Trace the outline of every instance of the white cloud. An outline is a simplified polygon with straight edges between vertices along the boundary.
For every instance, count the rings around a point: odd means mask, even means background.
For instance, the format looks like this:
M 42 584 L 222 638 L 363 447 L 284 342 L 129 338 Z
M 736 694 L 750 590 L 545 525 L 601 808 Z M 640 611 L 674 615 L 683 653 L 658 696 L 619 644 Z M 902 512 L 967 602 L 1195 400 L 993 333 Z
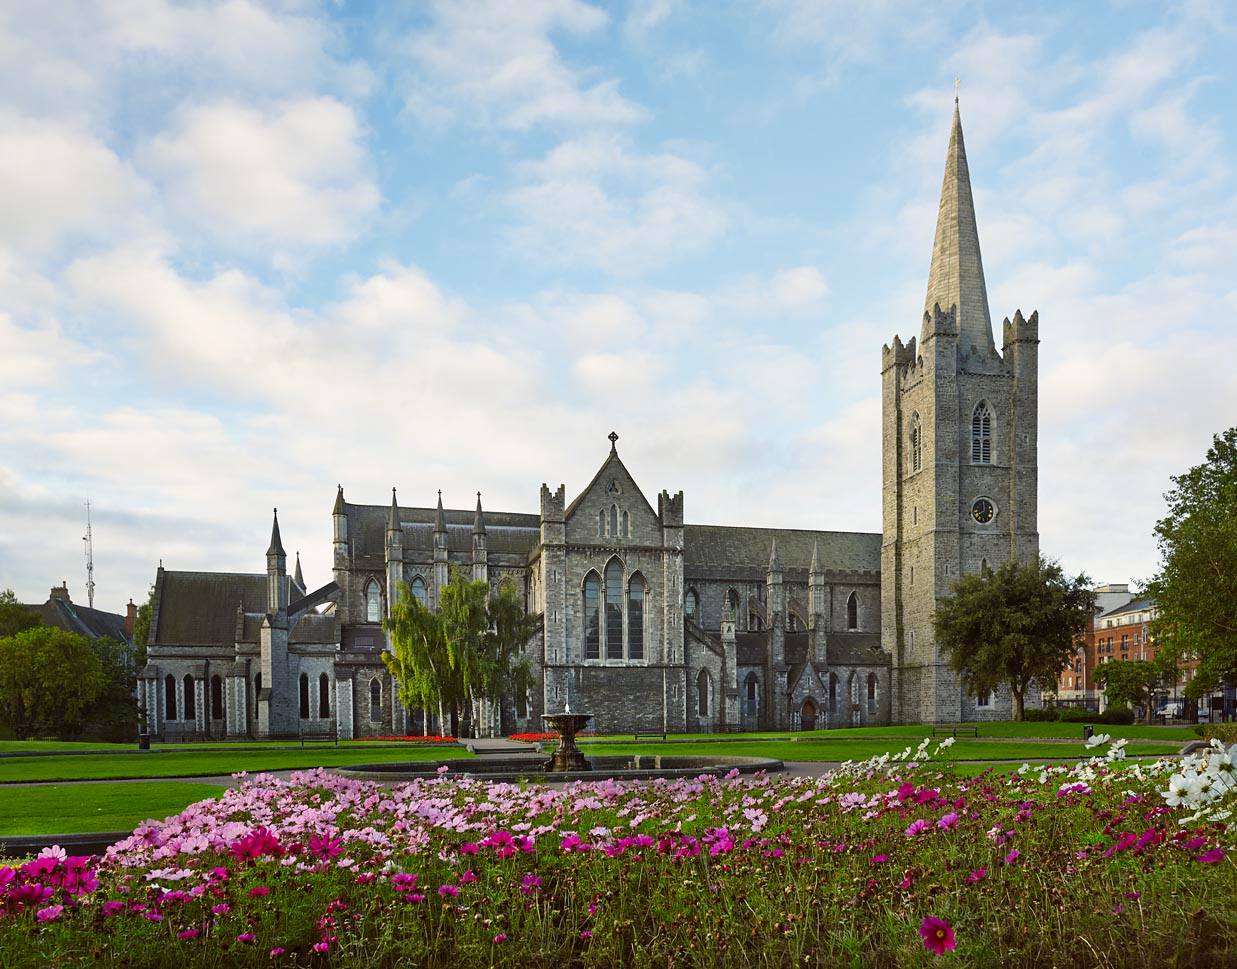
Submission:
M 71 376 L 71 370 L 99 360 L 100 354 L 65 336 L 58 325 L 52 323 L 31 327 L 18 326 L 8 314 L 0 311 L 0 386 L 8 390 L 25 387 L 37 387 L 60 384 Z
M 727 224 L 725 207 L 711 194 L 711 175 L 704 166 L 674 152 L 644 153 L 630 147 L 621 137 L 596 135 L 562 142 L 541 160 L 521 166 L 521 182 L 505 198 L 520 220 L 512 230 L 513 249 L 528 258 L 566 265 L 592 266 L 617 275 L 634 275 L 672 259 L 702 249 L 719 236 Z
M 427 29 L 410 34 L 403 47 L 411 61 L 405 83 L 406 109 L 421 122 L 436 126 L 460 124 L 522 131 L 542 124 L 589 125 L 629 124 L 644 118 L 644 110 L 619 93 L 617 78 L 594 79 L 589 72 L 568 65 L 550 35 L 558 31 L 577 38 L 596 34 L 609 23 L 605 11 L 579 0 L 524 0 L 518 4 L 500 0 L 438 0 L 433 5 L 433 22 Z
M 380 196 L 369 169 L 360 126 L 351 108 L 333 98 L 321 97 L 288 101 L 264 111 L 229 101 L 188 107 L 178 117 L 174 129 L 156 137 L 140 151 L 144 166 L 161 182 L 169 206 L 204 231 L 229 239 L 289 247 L 330 245 L 350 239 L 377 206 Z

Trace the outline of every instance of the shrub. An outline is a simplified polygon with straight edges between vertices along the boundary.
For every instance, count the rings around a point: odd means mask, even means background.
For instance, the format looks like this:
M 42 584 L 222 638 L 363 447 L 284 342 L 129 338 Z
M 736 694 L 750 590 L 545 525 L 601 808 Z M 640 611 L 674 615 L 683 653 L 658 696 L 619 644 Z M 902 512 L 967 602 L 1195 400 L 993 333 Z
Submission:
M 1054 722 L 1059 720 L 1059 708 L 1055 707 L 1045 707 L 1043 708 L 1032 708 L 1024 710 L 1024 720 L 1030 722 Z
M 1217 739 L 1228 745 L 1237 743 L 1237 723 L 1222 723 L 1202 725 L 1201 734 L 1206 740 Z
M 1100 714 L 1100 722 L 1105 724 L 1120 725 L 1130 725 L 1134 723 L 1134 715 L 1132 709 L 1125 707 L 1111 707 Z

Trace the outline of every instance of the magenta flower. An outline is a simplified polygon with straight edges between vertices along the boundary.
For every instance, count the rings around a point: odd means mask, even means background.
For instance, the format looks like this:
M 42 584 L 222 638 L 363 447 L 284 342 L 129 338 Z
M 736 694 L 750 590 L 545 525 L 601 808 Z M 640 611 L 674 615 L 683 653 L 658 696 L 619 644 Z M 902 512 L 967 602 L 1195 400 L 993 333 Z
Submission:
M 251 932 L 245 932 L 237 935 L 236 940 L 237 942 L 246 943 L 251 943 L 256 940 L 256 935 Z
M 493 944 L 501 944 L 507 941 L 508 936 L 504 933 L 500 932 L 493 937 Z
M 451 884 L 444 884 L 439 886 L 438 893 L 442 898 L 450 897 L 454 898 L 459 896 L 460 890 L 458 886 Z
M 228 914 L 231 910 L 231 906 L 227 903 L 220 903 L 213 906 L 211 910 L 214 915 L 221 916 Z
M 61 916 L 64 910 L 64 905 L 53 905 L 44 908 L 37 911 L 36 917 L 39 922 L 49 922 L 58 920 Z
M 477 880 L 477 875 L 472 870 L 467 870 L 460 875 L 458 880 L 460 884 L 468 884 Z
M 256 886 L 250 889 L 248 893 L 249 897 L 257 898 L 266 896 L 270 894 L 270 887 L 259 885 L 261 886 Z
M 951 811 L 940 818 L 936 823 L 936 827 L 942 830 L 951 830 L 955 828 L 959 822 L 959 817 L 957 813 Z
M 585 929 L 587 930 L 582 930 L 579 934 L 579 938 L 583 940 L 591 939 L 592 935 L 592 931 Z
M 394 890 L 402 894 L 410 891 L 416 886 L 418 878 L 417 874 L 403 873 L 397 873 L 392 875 L 390 881 Z
M 1212 864 L 1220 862 L 1227 856 L 1223 849 L 1217 847 L 1195 857 L 1196 862 L 1207 864 Z
M 935 917 L 929 916 L 923 919 L 919 931 L 925 948 L 937 955 L 941 955 L 956 948 L 954 933 L 951 925 L 947 920 Z
M 905 830 L 906 837 L 914 837 L 925 832 L 930 830 L 931 826 L 929 822 L 925 819 L 920 818 L 911 823 Z
M 117 900 L 109 900 L 102 904 L 101 909 L 105 917 L 111 917 L 119 914 L 125 909 L 125 902 Z
M 1018 849 L 1014 848 L 1005 856 L 1004 860 L 1006 864 L 1011 864 L 1017 860 L 1020 856 L 1020 853 Z
M 200 931 L 194 927 L 189 929 L 182 930 L 177 933 L 178 939 L 185 940 L 191 940 L 198 937 Z
M 870 860 L 870 864 L 876 865 L 885 863 L 889 860 L 889 856 L 885 854 L 880 854 L 873 856 Z
M 286 950 L 282 947 L 276 947 L 272 948 L 269 952 L 269 956 L 273 958 L 280 956 L 284 954 Z
M 523 878 L 520 890 L 524 895 L 530 895 L 542 886 L 542 879 L 538 876 L 532 873 L 527 873 Z
M 987 872 L 986 868 L 982 867 L 969 873 L 965 880 L 966 884 L 974 884 L 986 877 Z

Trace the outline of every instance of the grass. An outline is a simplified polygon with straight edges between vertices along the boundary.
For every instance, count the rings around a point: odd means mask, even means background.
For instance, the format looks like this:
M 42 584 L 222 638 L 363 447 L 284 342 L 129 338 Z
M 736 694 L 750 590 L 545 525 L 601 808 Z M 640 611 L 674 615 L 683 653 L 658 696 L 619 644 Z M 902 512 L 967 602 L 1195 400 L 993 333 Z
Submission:
M 0 740 L 0 753 L 123 751 L 137 751 L 137 743 L 117 743 L 94 741 L 14 740 Z M 303 745 L 298 738 L 259 741 L 251 740 L 239 741 L 200 741 L 180 743 L 153 743 L 152 749 L 167 751 L 190 750 L 299 748 Z M 307 749 L 335 748 L 370 749 L 383 746 L 430 747 L 438 749 L 452 749 L 451 744 L 418 744 L 410 742 L 357 740 L 353 741 L 341 741 L 338 745 L 333 741 L 307 740 L 303 746 Z
M 832 740 L 884 738 L 917 739 L 932 735 L 932 727 L 923 725 L 895 725 L 858 728 L 845 728 L 807 732 L 753 732 L 727 735 L 669 734 L 667 740 L 702 742 L 716 741 L 721 736 L 748 739 L 766 738 L 779 739 L 794 737 L 828 738 Z M 1081 742 L 1084 725 L 1075 723 L 1045 723 L 1004 721 L 962 725 L 968 727 L 977 725 L 980 738 L 1001 739 L 1061 739 Z M 1097 733 L 1106 733 L 1115 738 L 1164 741 L 1177 743 L 1198 740 L 1199 736 L 1188 726 L 1128 725 L 1106 725 L 1098 723 L 1093 724 Z M 597 741 L 630 741 L 633 736 L 629 733 L 590 737 L 585 739 Z
M 661 743 L 617 744 L 586 740 L 579 743 L 587 756 L 618 756 L 639 754 L 662 755 L 707 755 L 769 757 L 789 761 L 813 761 L 838 762 L 863 759 L 889 752 L 895 753 L 905 748 L 907 740 L 873 739 L 817 739 L 817 735 L 800 735 L 800 740 L 782 740 L 774 738 L 755 738 L 748 740 L 693 743 L 688 751 L 682 744 Z M 1030 760 L 1079 758 L 1092 755 L 1080 744 L 1066 744 L 1059 742 L 1031 742 L 1012 740 L 959 739 L 953 746 L 934 759 L 953 761 L 996 759 Z M 1162 744 L 1133 742 L 1126 747 L 1128 754 L 1162 755 L 1171 751 Z
M 331 747 L 273 750 L 220 749 L 178 750 L 131 756 L 93 756 L 87 753 L 0 759 L 0 783 L 108 779 L 217 776 L 244 771 L 249 772 L 343 766 L 357 764 L 468 758 L 472 756 L 459 747 L 440 748 L 415 746 L 366 748 L 350 747 Z
M 178 812 L 191 803 L 218 796 L 223 788 L 219 785 L 170 781 L 131 783 L 13 787 L 0 790 L 0 835 L 37 835 L 132 830 L 137 824 L 149 818 L 161 819 Z

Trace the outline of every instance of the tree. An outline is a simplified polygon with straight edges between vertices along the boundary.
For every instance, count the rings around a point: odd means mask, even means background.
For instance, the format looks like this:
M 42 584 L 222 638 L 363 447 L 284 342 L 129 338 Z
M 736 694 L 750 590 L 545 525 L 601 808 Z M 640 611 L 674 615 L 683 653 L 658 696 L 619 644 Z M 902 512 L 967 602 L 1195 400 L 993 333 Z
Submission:
M 87 713 L 103 691 L 105 683 L 101 661 L 86 637 L 41 625 L 0 640 L 0 723 L 20 739 L 46 731 L 62 739 L 72 739 L 79 734 L 85 722 Z
M 27 629 L 41 625 L 41 619 L 36 611 L 20 603 L 12 589 L 6 589 L 0 592 L 0 637 L 12 636 Z
M 1169 512 L 1154 526 L 1162 563 L 1159 571 L 1141 592 L 1155 600 L 1158 614 L 1152 629 L 1163 651 L 1175 662 L 1196 656 L 1199 668 L 1186 688 L 1187 697 L 1196 698 L 1237 677 L 1237 426 L 1214 437 L 1203 463 L 1171 479 L 1175 487 L 1165 495 Z
M 471 736 L 473 701 L 499 701 L 531 688 L 533 677 L 523 650 L 535 628 L 535 618 L 525 614 L 518 588 L 510 581 L 502 582 L 491 599 L 488 582 L 470 580 L 457 570 L 440 593 L 437 613 L 423 605 L 404 583 L 384 625 L 392 648 L 382 659 L 398 683 L 400 702 L 407 708 L 431 709 L 437 703 L 449 713 L 452 736 Z
M 986 569 L 980 574 L 965 576 L 955 585 L 952 596 L 938 601 L 934 621 L 936 640 L 953 668 L 961 674 L 964 683 L 973 694 L 989 692 L 1005 683 L 1014 697 L 1014 720 L 1023 721 L 1026 690 L 1037 681 L 1043 690 L 1053 689 L 1057 677 L 1074 658 L 1077 638 L 1087 630 L 1093 614 L 1095 597 L 1084 574 L 1069 580 L 1058 564 L 1040 558 L 1024 565 L 1010 560 L 996 570 Z
M 1166 675 L 1175 675 L 1175 664 L 1171 672 L 1167 671 L 1160 655 L 1155 661 L 1135 661 L 1107 662 L 1100 665 L 1095 674 L 1096 682 L 1103 687 L 1110 705 L 1131 707 L 1143 706 L 1145 722 L 1151 723 L 1153 719 L 1153 708 L 1155 693 L 1164 683 Z
M 146 665 L 147 659 L 147 645 L 153 612 L 154 592 L 154 585 L 149 588 L 147 600 L 138 607 L 132 634 L 134 659 L 135 665 L 139 668 Z
M 91 648 L 99 658 L 103 685 L 98 697 L 85 716 L 86 727 L 93 738 L 115 742 L 132 741 L 136 733 L 137 721 L 136 678 L 134 666 L 130 659 L 130 648 L 124 643 L 108 637 L 101 637 L 90 641 Z

